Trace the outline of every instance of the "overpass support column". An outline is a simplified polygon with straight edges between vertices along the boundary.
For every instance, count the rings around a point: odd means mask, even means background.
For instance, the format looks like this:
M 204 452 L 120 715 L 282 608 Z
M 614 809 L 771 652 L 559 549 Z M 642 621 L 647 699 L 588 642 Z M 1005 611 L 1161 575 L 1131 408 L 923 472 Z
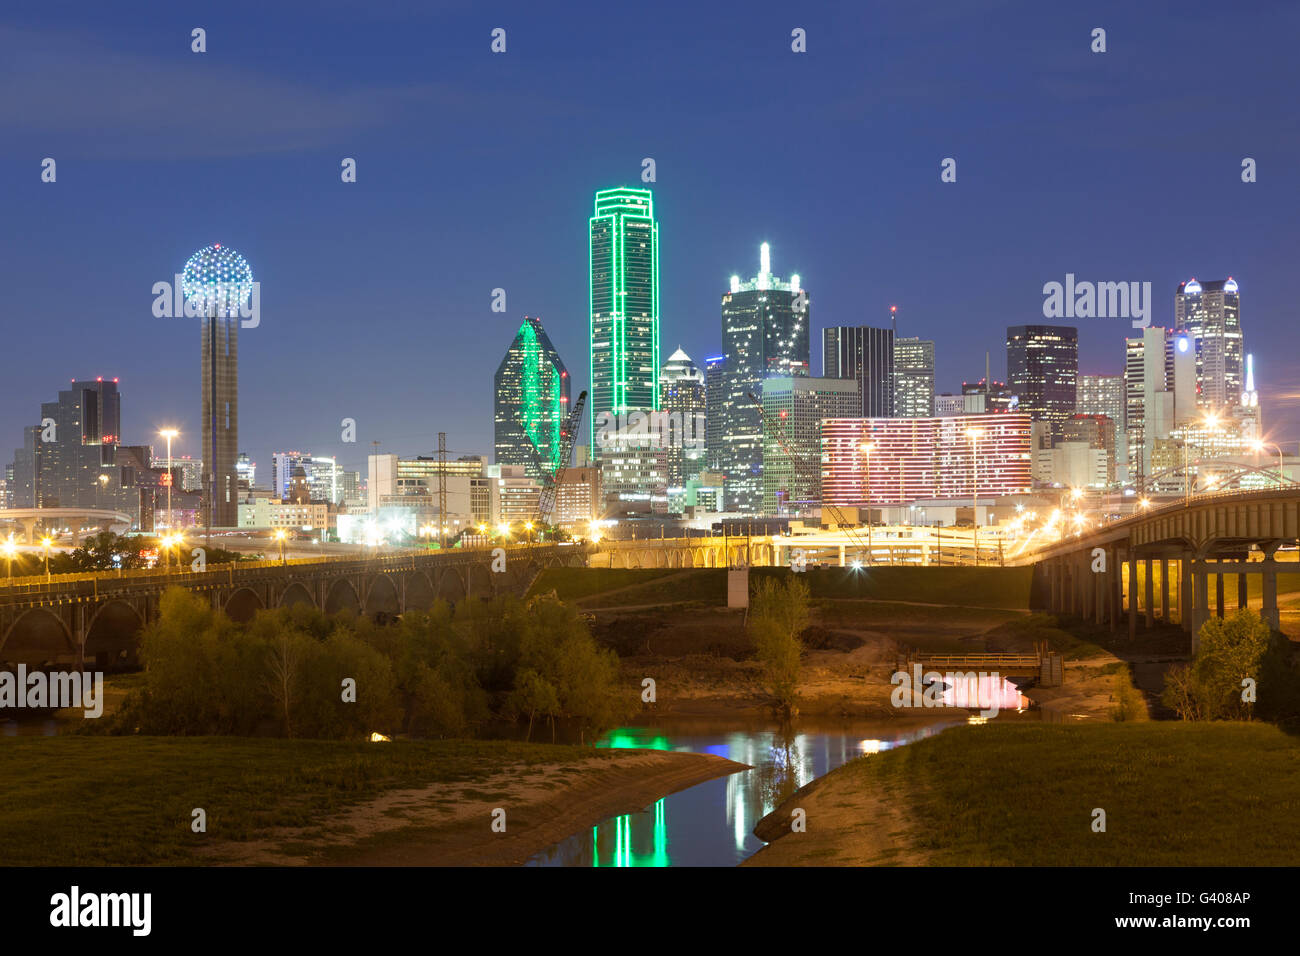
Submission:
M 846 550 L 845 545 L 841 544 L 839 547 L 839 565 L 842 569 L 846 566 Z
M 1161 591 L 1161 614 L 1162 622 L 1166 625 L 1170 624 L 1171 618 L 1170 610 L 1169 563 L 1168 558 L 1160 558 Z
M 1154 627 L 1154 594 L 1153 561 L 1149 557 L 1144 560 L 1144 577 L 1145 627 L 1149 630 Z
M 1225 616 L 1225 576 L 1222 570 L 1222 562 L 1218 562 L 1216 569 L 1216 616 L 1221 619 Z
M 1277 564 L 1274 559 L 1272 550 L 1268 550 L 1263 565 L 1263 597 L 1261 613 L 1262 618 L 1272 630 L 1280 630 L 1280 623 L 1277 602 Z
M 1247 576 L 1244 572 L 1237 575 L 1238 581 L 1238 592 L 1237 605 L 1238 609 L 1243 609 L 1248 608 L 1248 587 Z
M 1191 589 L 1193 604 L 1191 619 L 1192 623 L 1192 654 L 1196 653 L 1199 644 L 1198 637 L 1199 631 L 1209 616 L 1209 605 L 1207 563 L 1200 559 L 1196 559 L 1192 562 L 1193 572 L 1193 585 Z
M 1189 634 L 1193 632 L 1193 606 L 1194 576 L 1192 572 L 1192 562 L 1185 556 L 1179 562 L 1179 586 L 1178 590 L 1180 615 L 1180 624 L 1183 630 Z
M 30 546 L 35 544 L 34 532 L 38 523 L 38 519 L 32 518 L 23 518 L 21 522 L 23 526 L 26 539 L 26 543 Z
M 1128 591 L 1129 595 L 1128 608 L 1128 630 L 1130 640 L 1135 640 L 1136 635 L 1138 609 L 1137 559 L 1131 548 L 1126 553 L 1128 569 Z
M 1109 622 L 1109 628 L 1112 633 L 1118 633 L 1122 596 L 1121 568 L 1119 564 L 1120 553 L 1118 548 L 1112 548 L 1108 554 L 1107 569 L 1108 612 Z
M 1094 620 L 1099 625 L 1106 620 L 1106 606 L 1108 594 L 1106 571 L 1091 574 L 1094 584 Z

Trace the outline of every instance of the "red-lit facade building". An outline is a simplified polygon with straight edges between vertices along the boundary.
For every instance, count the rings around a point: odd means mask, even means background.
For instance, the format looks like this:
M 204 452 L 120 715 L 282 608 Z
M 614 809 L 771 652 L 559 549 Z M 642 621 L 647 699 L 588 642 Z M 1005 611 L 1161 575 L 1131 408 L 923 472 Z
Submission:
M 955 499 L 973 496 L 988 498 L 1029 492 L 1031 485 L 1031 417 L 1021 413 L 993 413 L 931 418 L 828 419 L 822 422 L 822 499 L 824 504 L 848 506 L 902 503 L 930 499 Z

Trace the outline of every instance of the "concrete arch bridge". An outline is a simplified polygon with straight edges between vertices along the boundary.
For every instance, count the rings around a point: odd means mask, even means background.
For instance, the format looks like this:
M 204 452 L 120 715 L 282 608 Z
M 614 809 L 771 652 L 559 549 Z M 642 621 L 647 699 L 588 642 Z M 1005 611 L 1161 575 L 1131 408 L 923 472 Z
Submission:
M 544 567 L 585 566 L 587 553 L 577 546 L 507 546 L 504 571 L 492 571 L 494 549 L 419 550 L 373 557 L 337 557 L 211 565 L 204 572 L 143 570 L 15 578 L 11 584 L 0 577 L 0 663 L 95 665 L 100 670 L 133 662 L 140 629 L 157 617 L 161 596 L 168 587 L 180 586 L 202 597 L 237 622 L 248 622 L 259 609 L 307 604 L 330 614 L 348 610 L 384 621 L 410 610 L 430 608 L 438 598 L 452 602 L 509 592 L 522 594 Z

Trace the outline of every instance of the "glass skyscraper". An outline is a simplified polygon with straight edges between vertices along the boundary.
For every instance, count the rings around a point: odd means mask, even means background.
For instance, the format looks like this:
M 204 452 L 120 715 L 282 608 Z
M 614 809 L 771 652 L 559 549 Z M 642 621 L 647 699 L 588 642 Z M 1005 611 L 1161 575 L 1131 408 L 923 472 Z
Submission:
M 1018 411 L 1029 413 L 1033 420 L 1047 422 L 1053 438 L 1059 437 L 1066 421 L 1074 415 L 1077 401 L 1078 336 L 1076 327 L 1038 325 L 1008 327 L 1006 344 L 1007 354 L 1008 383 L 1018 399 Z
M 762 382 L 769 377 L 808 376 L 810 357 L 810 300 L 796 273 L 786 282 L 771 273 L 769 245 L 764 242 L 760 248 L 760 272 L 746 283 L 732 275 L 729 291 L 722 296 L 722 331 L 724 356 L 718 465 L 725 477 L 725 511 L 760 514 L 763 494 L 763 428 L 758 401 L 762 401 Z
M 1194 279 L 1179 285 L 1175 298 L 1175 331 L 1188 333 L 1195 347 L 1195 359 L 1198 406 L 1216 413 L 1239 403 L 1243 389 L 1243 349 L 1238 284 L 1230 276 L 1227 280 L 1200 282 Z
M 664 365 L 660 375 L 660 403 L 662 412 L 671 417 L 669 427 L 664 429 L 669 440 L 667 451 L 667 482 L 670 488 L 681 488 L 687 480 L 698 476 L 705 463 L 706 429 L 706 392 L 704 375 L 680 346 Z
M 854 327 L 828 327 L 823 330 L 823 377 L 856 379 L 861 399 L 863 417 L 879 418 L 895 416 L 895 356 L 894 335 L 891 329 L 858 326 Z
M 896 417 L 915 418 L 933 417 L 934 412 L 935 342 L 916 338 L 894 338 L 894 413 Z
M 524 466 L 528 477 L 539 478 L 543 469 L 552 474 L 561 464 L 561 431 L 570 404 L 570 380 L 565 366 L 538 319 L 526 316 L 496 371 L 494 379 L 494 459 L 497 464 Z
M 650 189 L 616 188 L 597 191 L 589 224 L 590 384 L 592 455 L 598 462 L 603 454 L 596 437 L 611 415 L 623 417 L 634 411 L 648 412 L 659 408 L 660 328 L 658 229 Z

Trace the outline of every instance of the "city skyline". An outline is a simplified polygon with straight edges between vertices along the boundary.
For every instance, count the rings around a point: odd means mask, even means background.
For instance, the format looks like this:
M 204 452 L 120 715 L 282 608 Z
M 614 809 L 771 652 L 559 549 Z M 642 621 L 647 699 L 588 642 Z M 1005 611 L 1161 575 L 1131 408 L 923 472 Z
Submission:
M 141 146 L 109 135 L 93 149 L 61 111 L 40 128 L 9 118 L 15 149 L 0 165 L 11 186 L 9 212 L 29 229 L 4 241 L 14 275 L 12 313 L 40 319 L 7 323 L 10 348 L 38 359 L 10 370 L 0 424 L 5 459 L 21 443 L 32 405 L 62 380 L 117 376 L 133 398 L 124 441 L 159 445 L 158 428 L 177 426 L 176 454 L 201 455 L 190 320 L 151 317 L 149 287 L 172 276 L 194 248 L 225 241 L 245 254 L 267 286 L 262 324 L 241 334 L 242 448 L 264 467 L 273 452 L 300 446 L 337 456 L 342 468 L 362 471 L 373 440 L 386 452 L 431 453 L 441 429 L 453 454 L 491 453 L 489 371 L 524 314 L 540 316 L 577 378 L 586 379 L 585 230 L 592 190 L 622 185 L 653 190 L 662 243 L 662 337 L 699 356 L 717 355 L 716 291 L 758 242 L 769 242 L 774 260 L 797 265 L 819 300 L 812 337 L 829 325 L 877 324 L 888 304 L 899 304 L 898 334 L 936 341 L 936 392 L 982 376 L 982 352 L 993 353 L 993 378 L 1005 379 L 1000 347 L 1007 325 L 1041 323 L 1042 285 L 1069 272 L 1101 278 L 1150 280 L 1154 291 L 1153 325 L 1173 325 L 1174 290 L 1191 278 L 1236 278 L 1247 301 L 1246 331 L 1270 435 L 1295 441 L 1300 380 L 1282 361 L 1290 315 L 1286 276 L 1297 242 L 1286 228 L 1298 200 L 1279 186 L 1296 151 L 1295 136 L 1246 113 L 1238 118 L 1241 149 L 1163 154 L 1154 140 L 1181 120 L 1160 84 L 1131 88 L 1132 56 L 1119 49 L 1092 59 L 1085 46 L 1054 68 L 1055 78 L 1133 94 L 1134 106 L 1105 126 L 1119 143 L 1142 137 L 1144 163 L 1101 140 L 1083 144 L 1079 155 L 1036 159 L 1101 106 L 1085 101 L 1067 125 L 1039 119 L 1045 93 L 1018 87 L 1012 101 L 988 72 L 958 99 L 977 108 L 955 133 L 938 137 L 882 116 L 876 132 L 902 144 L 892 157 L 846 149 L 807 166 L 807 155 L 783 145 L 754 170 L 716 148 L 688 148 L 705 116 L 817 103 L 800 117 L 810 138 L 839 126 L 849 103 L 804 96 L 851 70 L 839 32 L 890 31 L 890 92 L 912 96 L 931 118 L 955 115 L 908 55 L 927 43 L 923 20 L 891 11 L 879 25 L 846 11 L 809 21 L 811 78 L 791 72 L 780 29 L 704 12 L 699 29 L 721 25 L 772 44 L 772 57 L 734 61 L 740 75 L 647 127 L 599 111 L 613 93 L 572 90 L 573 71 L 560 65 L 533 96 L 571 117 L 586 153 L 520 117 L 503 143 L 467 148 L 440 146 L 442 160 L 501 184 L 490 196 L 464 195 L 411 165 L 422 141 L 404 138 L 395 119 L 368 128 L 353 116 L 287 146 L 255 123 L 244 146 L 205 152 L 192 143 Z M 285 97 L 300 92 L 238 44 L 220 62 L 163 58 L 154 48 L 172 28 L 127 14 L 117 23 L 92 11 L 85 21 L 100 33 L 74 44 L 81 65 L 64 81 L 82 90 L 117 50 L 188 91 L 198 70 L 237 71 L 247 90 L 274 87 Z M 456 57 L 495 97 L 521 80 L 525 53 L 558 61 L 574 43 L 522 9 L 510 54 L 478 64 L 459 37 Z M 1276 95 L 1264 61 L 1229 52 L 1208 71 L 1180 77 L 1180 90 L 1203 110 L 1228 109 L 1234 100 Z M 1125 11 L 1120 21 L 1144 57 L 1174 64 L 1183 38 L 1209 28 L 1231 37 L 1232 18 L 1194 8 L 1172 24 L 1140 11 Z M 1122 319 L 1079 320 L 1081 374 L 1121 374 L 1129 323 Z M 970 34 L 1017 74 L 1041 65 L 1020 41 L 1044 22 L 1009 10 Z M 710 62 L 697 43 L 675 49 L 668 31 L 650 25 L 645 36 L 681 69 L 667 84 L 697 87 Z M 17 24 L 0 41 L 20 59 L 59 57 L 59 34 Z M 295 52 L 291 67 L 320 72 L 331 48 L 345 44 L 343 21 L 326 10 L 319 53 Z M 395 223 L 397 231 L 374 251 L 322 225 L 337 216 L 345 223 Z M 1200 228 L 1189 195 L 1232 206 L 1231 236 Z M 736 198 L 764 195 L 759 183 L 778 184 L 801 197 L 797 215 Z M 1250 36 L 1280 43 L 1295 15 L 1266 9 Z M 419 75 L 414 50 L 399 48 L 385 79 L 396 88 Z M 1260 156 L 1260 181 L 1242 184 L 1237 153 Z M 858 200 L 840 186 L 861 177 L 890 184 Z M 937 87 L 973 62 L 954 47 L 955 63 L 937 63 Z M 70 268 L 63 253 L 73 235 L 97 252 Z M 155 174 L 117 189 L 107 185 L 143 161 Z M 531 138 L 542 146 L 536 162 L 520 161 L 510 145 Z M 358 154 L 358 183 L 339 182 L 339 158 Z M 1062 189 L 1100 182 L 1115 196 L 1099 210 L 1086 189 Z M 39 182 L 39 157 L 60 159 L 57 182 Z M 993 119 L 1015 135 L 997 144 L 976 123 Z M 421 382 L 418 416 L 406 409 L 406 382 Z M 957 182 L 940 182 L 940 159 L 958 158 Z M 653 103 L 659 95 L 633 86 L 626 107 Z M 356 444 L 340 442 L 344 417 L 359 423 Z M 645 156 L 657 159 L 655 183 L 640 182 Z M 506 291 L 505 312 L 490 311 L 495 288 Z M 452 20 L 467 31 L 477 22 L 467 13 Z M 47 333 L 54 326 L 68 331 L 55 346 Z M 472 222 L 487 222 L 482 239 L 468 231 Z M 1050 211 L 1038 208 L 1047 189 L 1054 189 Z M 289 188 L 310 170 L 312 187 Z M 1121 73 L 1096 75 L 1099 61 Z M 845 97 L 866 96 L 860 82 Z

